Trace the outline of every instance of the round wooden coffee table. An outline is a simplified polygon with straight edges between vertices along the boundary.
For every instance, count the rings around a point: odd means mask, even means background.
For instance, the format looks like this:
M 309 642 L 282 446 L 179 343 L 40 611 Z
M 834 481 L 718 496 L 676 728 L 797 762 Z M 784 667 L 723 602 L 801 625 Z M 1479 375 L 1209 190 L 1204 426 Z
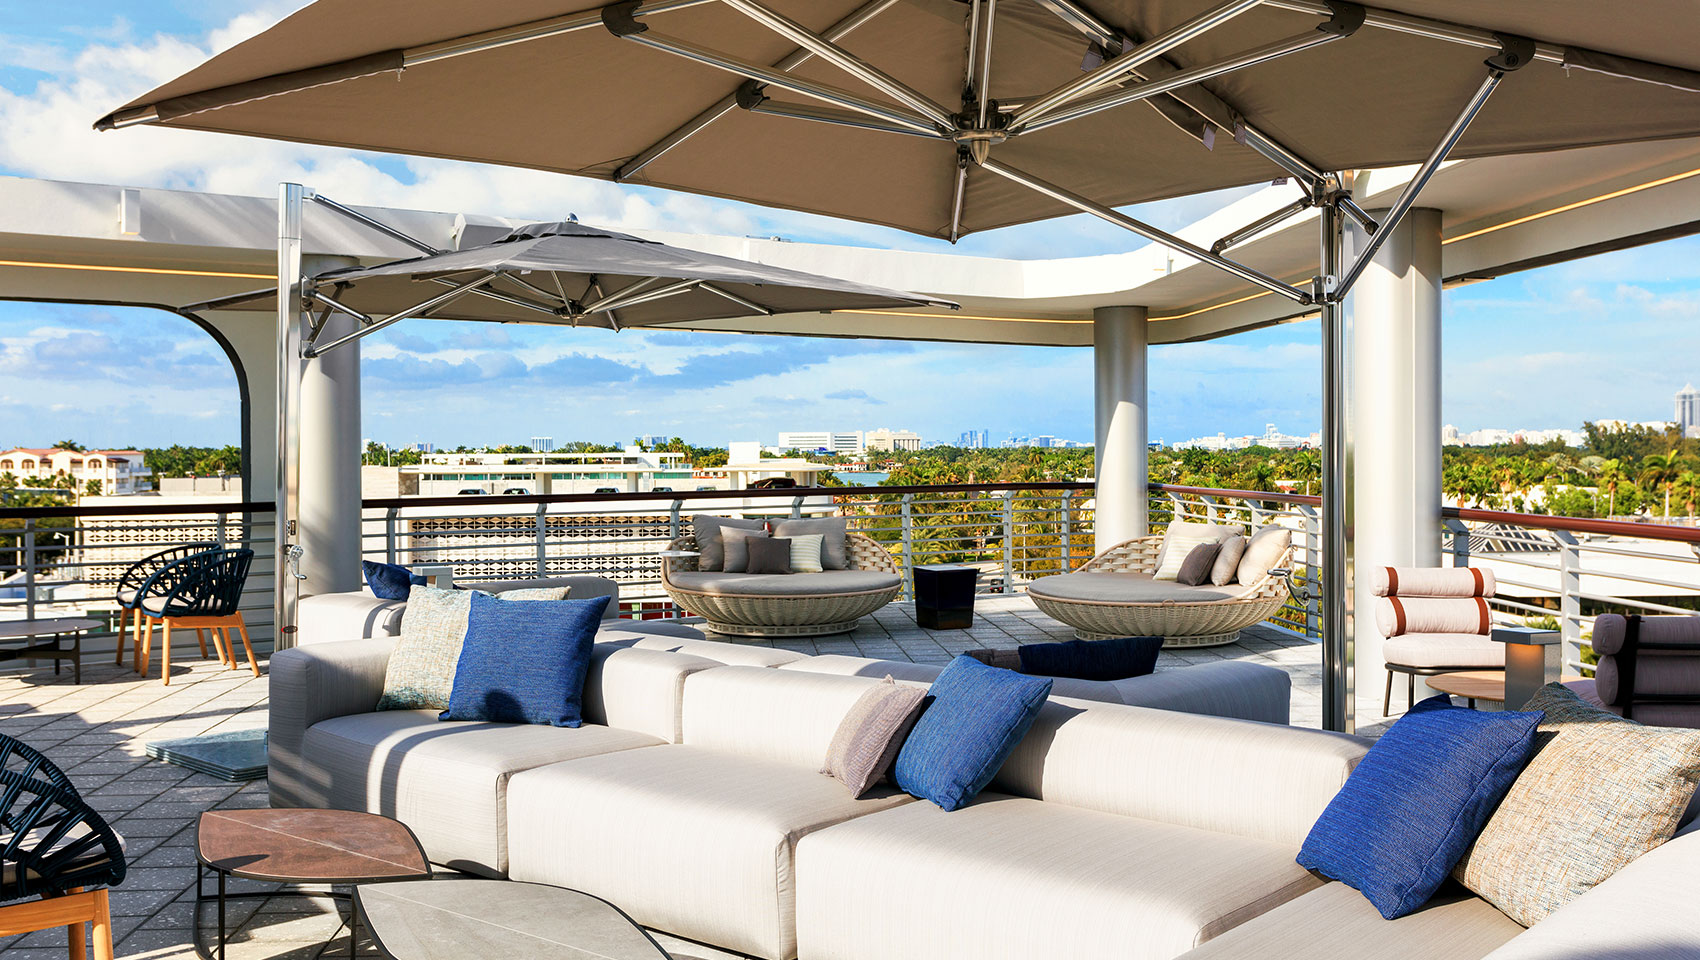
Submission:
M 431 866 L 412 831 L 396 820 L 364 812 L 310 809 L 233 809 L 202 812 L 197 830 L 196 950 L 203 958 L 209 955 L 200 942 L 200 907 L 206 900 L 217 900 L 217 960 L 224 960 L 226 943 L 225 903 L 230 899 L 262 899 L 282 895 L 348 899 L 348 894 L 331 891 L 293 891 L 226 894 L 227 877 L 292 884 L 363 884 L 426 879 L 431 876 Z M 358 911 L 350 909 L 350 956 L 354 957 L 358 936 Z M 206 895 L 202 882 L 208 870 L 217 877 L 216 896 Z
M 1505 698 L 1505 676 L 1503 671 L 1491 670 L 1463 671 L 1436 675 L 1425 678 L 1426 684 L 1433 689 L 1450 695 L 1466 698 L 1469 707 L 1474 708 L 1477 701 L 1503 703 Z M 1568 683 L 1583 678 L 1572 675 L 1567 675 L 1561 678 L 1560 682 Z
M 671 960 L 669 954 L 625 913 L 608 902 L 578 891 L 540 884 L 480 879 L 445 879 L 357 887 L 354 904 L 374 942 L 388 960 L 559 960 L 596 957 L 600 960 Z

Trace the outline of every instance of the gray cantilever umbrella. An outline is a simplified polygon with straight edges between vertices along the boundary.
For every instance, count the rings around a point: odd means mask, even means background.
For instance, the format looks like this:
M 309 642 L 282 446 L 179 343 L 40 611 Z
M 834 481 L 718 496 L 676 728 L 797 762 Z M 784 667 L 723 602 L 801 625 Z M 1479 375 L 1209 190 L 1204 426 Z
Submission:
M 1084 211 L 1319 310 L 1323 325 L 1325 722 L 1343 727 L 1350 625 L 1344 594 L 1352 547 L 1346 532 L 1343 299 L 1443 160 L 1700 135 L 1700 57 L 1694 0 L 1493 0 L 1381 0 L 1378 7 L 1341 0 L 629 0 L 606 4 L 574 0 L 317 0 L 273 27 L 98 120 L 101 129 L 153 124 L 515 165 L 695 192 L 882 224 L 952 240 L 969 232 Z M 1319 273 L 1313 282 L 1293 285 L 1219 252 L 1281 218 L 1265 218 L 1205 249 L 1130 217 L 1116 206 L 1293 176 L 1305 192 L 1283 215 L 1319 208 Z M 1381 219 L 1353 204 L 1346 170 L 1419 163 L 1409 186 Z M 1352 263 L 1342 262 L 1342 217 L 1371 235 Z
M 310 357 L 404 319 L 423 316 L 477 321 L 565 323 L 618 329 L 780 313 L 889 308 L 900 306 L 957 306 L 949 301 L 685 249 L 575 222 L 530 223 L 489 244 L 371 266 L 339 268 L 307 278 L 305 298 L 361 320 L 360 328 L 333 341 L 308 343 L 303 352 Z M 268 289 L 191 306 L 195 308 L 274 309 L 275 291 Z

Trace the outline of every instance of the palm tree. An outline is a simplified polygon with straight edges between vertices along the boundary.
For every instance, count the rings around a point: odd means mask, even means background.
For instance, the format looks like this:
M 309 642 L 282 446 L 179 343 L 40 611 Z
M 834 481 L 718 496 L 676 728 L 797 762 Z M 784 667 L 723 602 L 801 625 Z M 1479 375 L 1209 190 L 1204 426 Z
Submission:
M 1627 475 L 1621 470 L 1621 462 L 1616 458 L 1604 460 L 1599 469 L 1600 487 L 1606 490 L 1609 496 L 1607 519 L 1615 515 L 1615 501 L 1617 491 L 1620 485 L 1628 480 Z
M 1692 518 L 1695 514 L 1697 501 L 1700 501 L 1700 473 L 1690 470 L 1685 470 L 1673 481 L 1684 506 L 1685 516 Z
M 1642 462 L 1636 478 L 1638 483 L 1646 487 L 1649 493 L 1656 494 L 1661 486 L 1665 490 L 1664 516 L 1669 518 L 1670 496 L 1670 485 L 1684 470 L 1686 465 L 1682 457 L 1673 451 L 1665 454 L 1655 454 L 1647 456 Z

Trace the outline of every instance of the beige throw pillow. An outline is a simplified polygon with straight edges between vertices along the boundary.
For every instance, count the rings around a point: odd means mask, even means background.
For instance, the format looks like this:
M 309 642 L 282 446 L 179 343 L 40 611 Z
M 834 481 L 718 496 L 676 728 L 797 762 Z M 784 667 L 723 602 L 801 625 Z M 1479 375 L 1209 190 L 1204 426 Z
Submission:
M 1555 682 L 1538 691 L 1523 709 L 1546 712 L 1537 733 L 1535 754 L 1453 873 L 1464 885 L 1523 926 L 1531 926 L 1639 857 L 1672 837 L 1700 778 L 1700 730 L 1643 726 L 1587 704 L 1569 689 Z
M 1285 528 L 1271 525 L 1264 527 L 1252 536 L 1248 542 L 1237 569 L 1236 577 L 1239 583 L 1249 585 L 1264 577 L 1281 559 L 1291 545 L 1291 531 Z
M 1211 570 L 1210 581 L 1213 585 L 1221 586 L 1233 583 L 1237 574 L 1237 569 L 1248 542 L 1248 538 L 1242 535 L 1236 535 L 1222 542 L 1221 548 L 1217 554 Z
M 793 535 L 789 538 L 791 546 L 791 573 L 816 573 L 823 572 L 822 557 L 823 535 L 817 534 Z
M 711 515 L 693 515 L 692 526 L 699 554 L 697 568 L 702 571 L 723 571 L 723 556 L 721 534 L 723 528 L 758 530 L 765 529 L 766 522 L 762 520 L 726 517 Z
M 472 593 L 481 591 L 442 589 L 418 584 L 411 589 L 402 618 L 400 636 L 387 664 L 384 687 L 376 710 L 446 709 L 467 627 Z M 510 589 L 494 596 L 503 600 L 529 601 L 566 599 L 569 587 Z
M 895 682 L 889 675 L 858 699 L 838 727 L 829 745 L 822 773 L 844 783 L 854 797 L 860 797 L 877 783 L 894 761 L 910 729 L 919 715 L 926 693 L 923 688 Z
M 1173 521 L 1167 527 L 1159 553 L 1153 580 L 1175 580 L 1182 565 L 1194 547 L 1202 543 L 1223 541 L 1236 534 L 1236 528 L 1221 525 L 1188 523 L 1181 521 Z

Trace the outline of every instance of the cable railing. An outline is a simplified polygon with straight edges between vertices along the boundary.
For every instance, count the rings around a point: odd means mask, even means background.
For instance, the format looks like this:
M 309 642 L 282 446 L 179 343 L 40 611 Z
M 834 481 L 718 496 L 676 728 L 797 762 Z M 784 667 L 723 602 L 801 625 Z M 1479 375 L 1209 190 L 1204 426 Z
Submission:
M 119 579 L 134 561 L 171 547 L 203 542 L 254 550 L 255 558 L 239 606 L 254 643 L 269 645 L 273 635 L 274 507 L 269 503 L 231 502 L 161 504 L 139 496 L 135 505 L 0 507 L 0 620 L 27 620 L 74 616 L 102 620 L 106 628 L 85 634 L 84 651 L 112 650 L 119 608 L 115 595 Z

